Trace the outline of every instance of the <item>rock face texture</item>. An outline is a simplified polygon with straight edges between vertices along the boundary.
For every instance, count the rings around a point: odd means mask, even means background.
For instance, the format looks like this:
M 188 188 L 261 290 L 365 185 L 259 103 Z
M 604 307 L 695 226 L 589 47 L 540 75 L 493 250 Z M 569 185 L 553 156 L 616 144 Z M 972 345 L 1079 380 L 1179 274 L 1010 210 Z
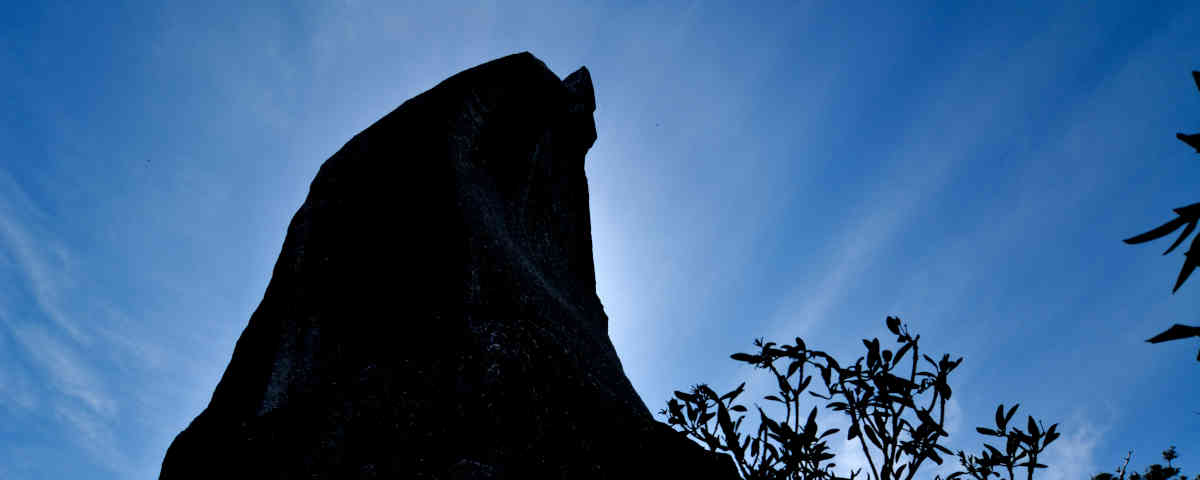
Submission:
M 607 318 L 596 294 L 584 156 L 596 138 L 592 82 L 585 67 L 561 80 L 534 56 L 522 52 L 466 70 L 407 102 L 353 138 L 320 168 L 307 198 L 291 222 L 264 298 L 250 319 L 208 407 L 170 444 L 159 479 L 266 478 L 313 479 L 467 479 L 738 478 L 731 460 L 711 454 L 654 419 L 629 382 L 607 334 Z

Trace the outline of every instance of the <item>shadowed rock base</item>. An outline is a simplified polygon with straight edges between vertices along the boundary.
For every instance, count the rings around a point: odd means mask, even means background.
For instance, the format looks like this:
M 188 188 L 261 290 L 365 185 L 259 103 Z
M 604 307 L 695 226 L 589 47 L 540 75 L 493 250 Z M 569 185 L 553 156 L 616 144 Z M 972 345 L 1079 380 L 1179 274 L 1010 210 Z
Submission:
M 522 52 L 462 72 L 407 102 L 359 134 L 323 164 L 289 229 L 264 298 L 250 319 L 208 407 L 173 441 L 164 458 L 160 479 L 268 478 L 331 479 L 738 478 L 731 460 L 707 452 L 654 419 L 629 382 L 607 334 L 607 318 L 596 294 L 584 156 L 595 140 L 593 83 L 584 67 L 561 81 L 536 57 Z

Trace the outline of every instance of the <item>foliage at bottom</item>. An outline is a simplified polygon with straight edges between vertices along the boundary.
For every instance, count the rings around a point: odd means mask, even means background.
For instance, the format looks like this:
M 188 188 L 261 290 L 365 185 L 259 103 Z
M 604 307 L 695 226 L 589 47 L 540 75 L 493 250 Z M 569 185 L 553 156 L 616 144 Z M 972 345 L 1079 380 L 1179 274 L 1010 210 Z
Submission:
M 844 438 L 857 443 L 866 459 L 866 480 L 911 480 L 926 462 L 940 465 L 950 456 L 961 466 L 945 480 L 1004 478 L 1014 480 L 1020 474 L 1031 480 L 1035 471 L 1047 468 L 1038 458 L 1059 435 L 1056 423 L 1047 427 L 1030 416 L 1020 429 L 1013 421 L 1018 405 L 997 407 L 994 426 L 976 428 L 980 434 L 994 438 L 997 445 L 985 443 L 977 455 L 951 450 L 941 443 L 949 434 L 944 430 L 945 407 L 953 392 L 947 378 L 962 361 L 945 354 L 937 360 L 921 352 L 919 335 L 912 334 L 899 318 L 887 316 L 886 327 L 896 338 L 896 350 L 883 348 L 878 338 L 862 341 L 867 353 L 852 363 L 840 362 L 825 352 L 808 348 L 801 338 L 784 345 L 756 339 L 757 353 L 734 353 L 731 358 L 771 372 L 777 380 L 779 392 L 762 398 L 782 405 L 786 414 L 782 420 L 772 418 L 756 405 L 760 427 L 751 435 L 740 430 L 749 408 L 735 402 L 744 391 L 745 383 L 720 396 L 706 384 L 695 385 L 688 392 L 678 391 L 659 414 L 666 416 L 668 425 L 715 451 L 732 456 L 742 477 L 748 480 L 855 479 L 864 474 L 862 468 L 838 474 L 834 454 L 827 443 L 840 428 L 822 429 L 816 422 L 818 406 L 805 413 L 800 400 L 808 395 L 824 401 L 824 407 L 849 419 Z M 819 376 L 823 392 L 808 389 L 815 374 Z

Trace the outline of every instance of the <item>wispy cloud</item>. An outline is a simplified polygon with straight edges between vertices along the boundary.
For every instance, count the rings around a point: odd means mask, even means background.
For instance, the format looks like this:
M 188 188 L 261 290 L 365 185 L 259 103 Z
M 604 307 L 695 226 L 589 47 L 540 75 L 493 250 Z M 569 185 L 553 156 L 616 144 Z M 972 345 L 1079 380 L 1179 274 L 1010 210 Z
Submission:
M 109 393 L 95 369 L 89 366 L 78 351 L 69 344 L 53 336 L 44 328 L 36 324 L 14 325 L 10 324 L 9 327 L 16 338 L 25 349 L 28 356 L 41 370 L 56 391 L 97 415 L 106 418 L 112 418 L 117 412 L 117 404 Z
M 76 280 L 72 273 L 72 254 L 68 248 L 43 226 L 47 216 L 6 172 L 0 170 L 0 250 L 15 262 L 18 285 L 25 285 L 27 304 L 23 305 L 20 297 L 6 297 L 0 305 L 0 324 L 19 347 L 11 353 L 24 361 L 0 376 L 0 402 L 23 409 L 32 422 L 56 424 L 67 432 L 67 436 L 91 454 L 94 461 L 116 471 L 123 469 L 114 427 L 119 411 L 118 401 L 96 365 L 105 354 L 93 351 L 97 346 L 92 332 L 73 319 L 73 312 L 79 311 L 78 306 L 67 302 Z M 45 396 L 38 398 L 37 390 L 45 391 Z
M 882 183 L 891 187 L 866 197 L 853 211 L 863 213 L 858 221 L 847 226 L 841 233 L 834 236 L 830 243 L 838 245 L 814 285 L 800 284 L 793 288 L 769 323 L 785 338 L 796 335 L 803 335 L 814 323 L 827 321 L 832 313 L 853 291 L 852 286 L 877 257 L 881 248 L 893 241 L 899 229 L 922 205 L 930 196 L 944 185 L 955 160 L 967 151 L 967 147 L 960 139 L 957 145 L 948 145 L 946 150 L 933 155 L 920 145 L 910 145 L 897 151 L 903 160 L 890 171 L 881 173 L 877 178 L 887 180 Z M 931 123 L 929 129 L 937 128 L 937 123 Z M 961 139 L 967 136 L 951 137 Z
M 76 433 L 75 440 L 96 461 L 114 472 L 123 473 L 129 470 L 129 461 L 126 455 L 118 447 L 117 437 L 113 427 L 114 420 L 111 416 L 99 415 L 89 411 L 78 409 L 73 406 L 60 404 L 54 408 L 55 416 Z
M 1093 475 L 1106 469 L 1098 466 L 1094 455 L 1104 435 L 1109 430 L 1108 426 L 1089 419 L 1081 415 L 1075 415 L 1070 423 L 1072 428 L 1066 430 L 1064 434 L 1047 449 L 1045 461 L 1040 462 L 1050 466 L 1042 476 L 1047 480 L 1073 480 L 1089 478 Z
M 44 217 L 12 177 L 0 170 L 0 249 L 6 251 L 17 264 L 20 273 L 24 276 L 32 297 L 43 314 L 76 342 L 83 344 L 89 343 L 85 333 L 64 311 L 61 303 L 63 284 L 69 281 L 65 271 L 69 268 L 70 257 L 65 247 L 45 237 L 44 232 L 36 232 L 31 224 Z

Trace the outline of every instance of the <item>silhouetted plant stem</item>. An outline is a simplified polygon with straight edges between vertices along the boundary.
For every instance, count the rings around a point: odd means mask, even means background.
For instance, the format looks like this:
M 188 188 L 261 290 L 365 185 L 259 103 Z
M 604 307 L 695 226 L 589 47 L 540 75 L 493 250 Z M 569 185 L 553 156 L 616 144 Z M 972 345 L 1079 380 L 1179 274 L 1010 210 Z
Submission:
M 942 464 L 941 453 L 955 455 L 938 442 L 949 435 L 944 429 L 946 404 L 953 394 L 947 378 L 963 359 L 951 360 L 947 353 L 938 362 L 920 352 L 918 336 L 912 335 L 897 317 L 887 317 L 887 324 L 900 347 L 894 352 L 881 346 L 878 338 L 862 341 L 868 353 L 844 367 L 827 353 L 808 349 L 798 336 L 794 345 L 781 345 L 756 338 L 757 353 L 734 353 L 730 358 L 770 371 L 777 381 L 780 393 L 762 398 L 785 405 L 784 421 L 775 422 L 757 405 L 760 421 L 756 435 L 743 437 L 738 431 L 748 408 L 734 402 L 744 389 L 745 383 L 720 397 L 705 384 L 694 385 L 689 393 L 678 391 L 660 414 L 668 415 L 668 423 L 714 452 L 728 453 L 735 461 L 740 475 L 745 479 L 798 480 L 854 480 L 863 468 L 851 471 L 849 477 L 836 476 L 825 462 L 835 457 L 824 439 L 840 430 L 835 428 L 820 432 L 815 419 L 818 409 L 813 407 L 804 421 L 799 399 L 811 383 L 810 366 L 817 370 L 827 393 L 807 392 L 828 402 L 825 407 L 843 414 L 850 420 L 847 441 L 856 439 L 867 461 L 868 480 L 912 480 L 927 459 Z M 988 444 L 980 457 L 956 452 L 963 469 L 945 480 L 967 475 L 977 480 L 990 480 L 997 467 L 1004 466 L 1013 480 L 1017 461 L 1024 460 L 1031 480 L 1034 469 L 1047 467 L 1036 462 L 1041 451 L 1058 436 L 1055 424 L 1043 431 L 1030 416 L 1027 424 L 1028 434 L 1006 427 L 1017 409 L 1016 404 L 1006 412 L 1001 404 L 996 413 L 996 430 L 979 426 L 978 432 L 1007 440 L 1004 453 Z M 911 353 L 907 379 L 896 375 L 904 356 Z M 776 365 L 776 360 L 788 359 L 786 372 Z M 919 369 L 917 363 L 928 362 L 930 369 Z M 790 378 L 800 373 L 794 386 Z M 730 412 L 739 414 L 735 422 Z

